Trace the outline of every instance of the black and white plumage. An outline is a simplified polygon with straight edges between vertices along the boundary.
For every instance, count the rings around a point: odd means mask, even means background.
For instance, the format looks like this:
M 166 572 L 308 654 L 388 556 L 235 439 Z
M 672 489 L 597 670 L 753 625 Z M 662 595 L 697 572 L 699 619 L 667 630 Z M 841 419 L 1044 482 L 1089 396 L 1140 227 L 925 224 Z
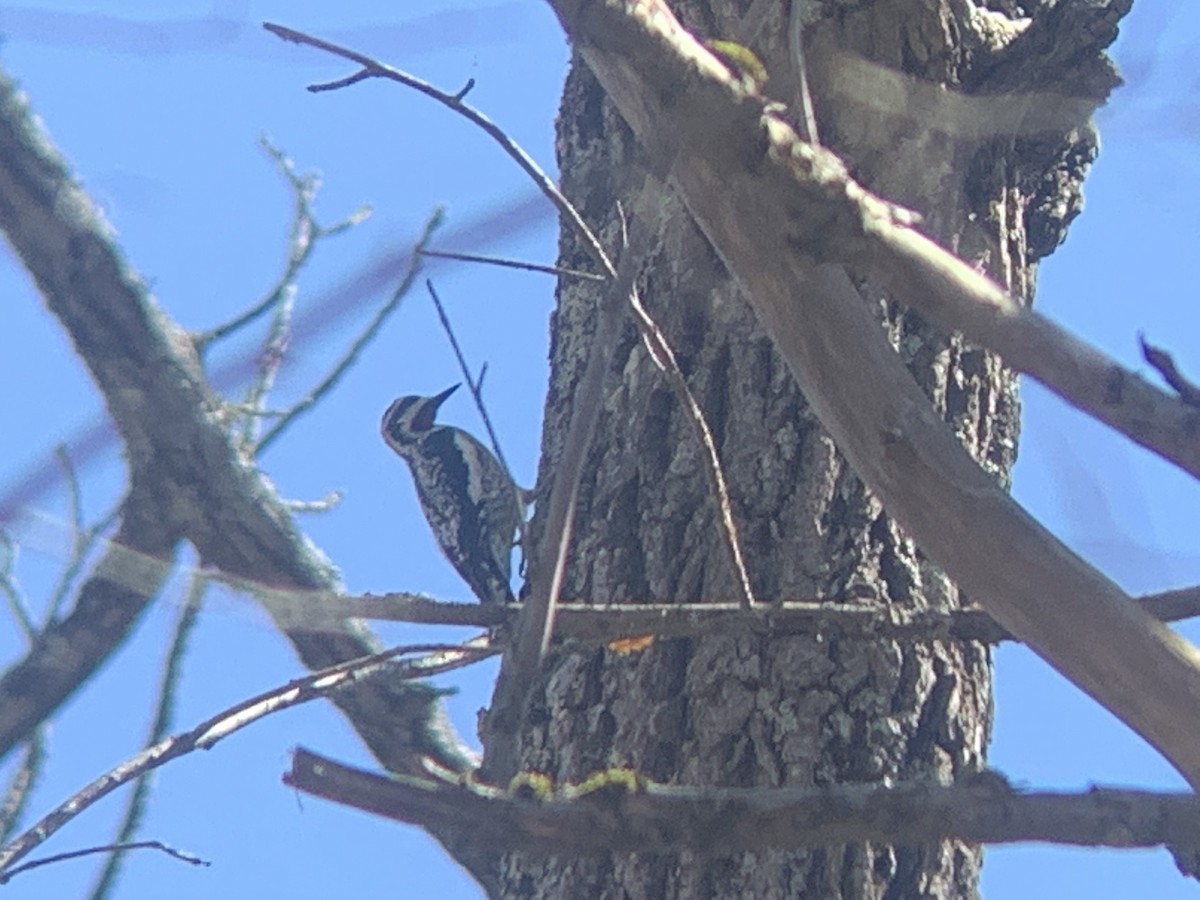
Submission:
M 512 546 L 522 514 L 518 489 L 491 451 L 467 432 L 454 427 L 435 424 L 434 419 L 441 404 L 460 386 L 456 385 L 432 397 L 406 396 L 393 401 L 383 416 L 380 427 L 384 441 L 409 464 L 423 512 L 445 556 L 482 602 L 514 602 L 510 584 Z

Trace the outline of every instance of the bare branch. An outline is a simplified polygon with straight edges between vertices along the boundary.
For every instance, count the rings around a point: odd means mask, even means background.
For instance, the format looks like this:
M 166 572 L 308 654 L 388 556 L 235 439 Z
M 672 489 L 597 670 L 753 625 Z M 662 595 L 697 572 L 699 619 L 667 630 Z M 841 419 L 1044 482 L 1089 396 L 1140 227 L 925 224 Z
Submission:
M 442 222 L 443 214 L 439 208 L 431 214 L 410 254 L 408 267 L 401 281 L 394 289 L 388 301 L 383 304 L 327 375 L 303 398 L 291 407 L 263 436 L 254 449 L 257 454 L 263 452 L 302 414 L 311 408 L 333 389 L 379 332 L 386 321 L 396 310 L 412 286 L 421 267 L 421 252 Z
M 320 238 L 341 233 L 369 216 L 370 208 L 364 207 L 332 226 L 325 227 L 318 225 L 312 206 L 320 180 L 313 174 L 299 175 L 292 160 L 265 137 L 259 140 L 262 148 L 275 163 L 293 191 L 294 207 L 291 231 L 288 240 L 288 257 L 282 274 L 260 301 L 248 310 L 226 323 L 195 335 L 194 340 L 197 348 L 201 353 L 212 344 L 250 324 L 279 304 L 287 293 L 293 289 L 297 276 L 309 259 Z
M 316 92 L 340 88 L 370 77 L 378 77 L 392 80 L 421 92 L 467 118 L 500 144 L 507 154 L 521 167 L 585 243 L 594 259 L 614 278 L 615 274 L 600 244 L 590 232 L 578 213 L 560 192 L 554 182 L 529 155 L 498 126 L 479 111 L 463 102 L 464 92 L 449 94 L 416 77 L 347 48 L 274 23 L 264 23 L 263 27 L 283 40 L 313 47 L 357 63 L 363 67 L 362 71 L 339 82 L 310 86 L 309 90 Z
M 430 279 L 426 279 L 426 286 L 444 331 L 450 343 L 463 376 L 488 435 L 495 455 L 512 483 L 518 484 L 504 455 L 482 396 L 482 388 L 486 364 L 478 376 L 474 376 L 462 350 L 441 300 Z M 522 517 L 519 525 L 524 546 L 525 523 Z
M 803 635 L 836 635 L 840 637 L 876 637 L 912 641 L 961 640 L 996 644 L 1016 639 L 982 609 L 912 610 L 888 604 L 831 599 L 787 600 L 779 604 L 747 610 L 739 603 L 727 601 L 669 604 L 630 601 L 619 604 L 560 602 L 557 607 L 555 634 L 559 639 L 606 643 L 636 635 L 653 635 L 663 638 L 738 634 Z M 412 594 L 338 596 L 323 594 L 300 596 L 278 591 L 273 599 L 264 599 L 262 586 L 253 588 L 257 596 L 274 607 L 276 619 L 287 616 L 286 607 L 296 623 L 318 630 L 351 618 L 487 628 L 512 625 L 519 612 L 502 606 L 447 602 Z M 1151 615 L 1165 623 L 1200 617 L 1200 585 L 1141 596 L 1135 601 Z
M 0 592 L 4 597 L 10 613 L 28 642 L 33 643 L 39 629 L 28 600 L 14 571 L 17 557 L 17 544 L 7 531 L 0 529 Z
M 983 772 L 959 784 L 839 785 L 822 788 L 728 788 L 671 786 L 643 782 L 625 772 L 602 773 L 543 799 L 518 791 L 515 796 L 483 786 L 420 778 L 394 779 L 346 766 L 300 749 L 284 782 L 304 791 L 400 821 L 436 828 L 469 828 L 473 841 L 495 855 L 514 850 L 536 855 L 590 856 L 615 852 L 727 854 L 841 843 L 932 844 L 948 840 L 996 844 L 1033 841 L 1092 847 L 1191 847 L 1200 844 L 1200 799 L 1191 794 L 1093 788 L 1083 793 L 1023 793 L 1012 789 L 1001 775 Z
M 713 436 L 700 406 L 681 371 L 668 341 L 641 301 L 637 288 L 634 284 L 627 295 L 645 346 L 679 399 L 685 414 L 697 433 L 704 459 L 703 469 L 709 480 L 710 489 L 716 503 L 722 538 L 742 606 L 749 609 L 757 603 L 741 547 L 728 489 Z M 657 196 L 665 187 L 650 191 L 652 196 Z M 649 227 L 643 219 L 634 226 Z
M 89 555 L 117 520 L 121 508 L 119 504 L 91 526 L 86 526 L 82 519 L 82 508 L 78 505 L 72 512 L 72 524 L 70 530 L 70 547 L 65 564 L 60 572 L 42 617 L 43 622 L 49 624 L 60 619 L 60 613 L 85 565 Z M 64 445 L 60 449 L 61 459 L 69 463 L 70 458 Z M 65 477 L 70 481 L 76 478 L 73 463 Z M 71 489 L 77 492 L 78 486 Z
M 563 277 L 602 282 L 606 280 L 605 276 L 574 269 L 475 254 L 445 251 L 424 250 L 423 255 L 436 258 L 479 263 L 554 275 Z
M 160 841 L 149 840 L 147 841 L 124 842 L 80 849 L 53 855 L 29 862 L 0 874 L 0 884 L 5 884 L 17 875 L 43 866 L 97 854 L 110 854 L 114 858 L 130 850 L 149 849 L 158 850 L 175 859 L 197 866 L 208 867 L 212 863 L 193 854 L 178 850 Z

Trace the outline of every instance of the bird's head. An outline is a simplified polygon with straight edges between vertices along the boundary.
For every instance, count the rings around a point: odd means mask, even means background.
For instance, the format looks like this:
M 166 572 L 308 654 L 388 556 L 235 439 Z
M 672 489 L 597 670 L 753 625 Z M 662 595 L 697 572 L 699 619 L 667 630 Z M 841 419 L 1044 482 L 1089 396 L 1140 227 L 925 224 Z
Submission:
M 399 398 L 390 405 L 381 420 L 381 433 L 385 442 L 399 453 L 402 448 L 409 446 L 433 428 L 437 411 L 440 406 L 460 385 L 456 384 L 440 393 L 430 397 L 411 395 Z

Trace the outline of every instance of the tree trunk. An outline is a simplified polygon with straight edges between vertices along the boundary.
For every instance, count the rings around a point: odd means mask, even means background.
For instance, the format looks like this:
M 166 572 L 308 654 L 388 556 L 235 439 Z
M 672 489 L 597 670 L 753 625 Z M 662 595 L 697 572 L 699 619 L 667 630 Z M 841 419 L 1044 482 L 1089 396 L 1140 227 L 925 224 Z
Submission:
M 828 633 L 784 637 L 740 636 L 659 641 L 640 654 L 556 644 L 536 688 L 522 731 L 522 766 L 570 783 L 611 766 L 629 766 L 661 782 L 733 786 L 792 786 L 952 779 L 984 767 L 992 707 L 989 648 L 971 642 L 859 640 Z M 839 456 L 714 252 L 676 198 L 666 191 L 665 227 L 642 266 L 641 295 L 670 341 L 716 438 L 757 599 L 837 598 L 948 610 L 965 602 L 954 586 L 910 542 Z M 1010 15 L 1045 3 L 988 2 L 1008 12 L 981 12 L 962 0 L 883 0 L 835 5 L 805 35 L 822 142 L 847 159 L 865 186 L 924 215 L 924 230 L 1028 301 L 1038 259 L 1055 248 L 1079 207 L 1079 181 L 1096 148 L 1091 133 L 977 135 L 950 110 L 885 114 L 848 86 L 846 51 L 907 75 L 904 91 L 943 84 L 960 93 L 1031 90 L 1017 75 L 1038 68 L 1021 62 Z M 694 432 L 629 323 L 608 376 L 605 405 L 583 478 L 564 597 L 592 602 L 693 602 L 737 597 Z M 976 893 L 981 857 L 976 846 L 948 843 L 917 847 L 863 844 L 720 858 L 633 855 L 588 859 L 539 859 L 514 853 L 502 864 L 503 893 L 523 897 L 852 897 L 969 896 Z M 980 463 L 1006 484 L 1015 455 L 1018 413 L 1014 378 L 996 358 L 898 308 L 870 282 L 855 281 L 916 378 Z M 635 141 L 587 69 L 577 61 L 568 76 L 557 129 L 564 191 L 612 248 L 617 242 L 616 202 L 635 212 L 645 206 Z M 540 485 L 552 479 L 602 289 L 586 282 L 565 282 L 558 291 Z M 795 97 L 779 5 L 754 41 L 739 32 L 748 3 L 690 0 L 676 11 L 701 37 L 744 39 L 773 72 L 766 93 L 788 100 Z M 1102 48 L 1083 43 L 1083 52 L 1058 55 L 1070 63 L 1036 70 L 1043 84 L 1098 77 Z M 1053 32 L 1067 16 L 1042 11 L 1033 23 L 1063 45 L 1089 38 Z M 586 266 L 586 255 L 567 234 L 559 257 L 564 266 Z M 535 516 L 532 541 L 549 540 Z

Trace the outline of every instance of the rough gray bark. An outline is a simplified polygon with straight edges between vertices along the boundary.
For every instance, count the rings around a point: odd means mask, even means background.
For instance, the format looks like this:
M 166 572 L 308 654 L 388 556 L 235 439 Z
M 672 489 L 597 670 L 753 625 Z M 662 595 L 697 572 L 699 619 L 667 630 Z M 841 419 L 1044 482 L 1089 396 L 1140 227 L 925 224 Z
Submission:
M 915 643 L 816 634 L 664 640 L 634 656 L 561 645 L 553 652 L 531 704 L 523 733 L 523 764 L 565 783 L 620 764 L 667 783 L 762 786 L 953 779 L 983 766 L 991 715 L 990 660 L 985 646 L 963 640 Z M 1067 28 L 1068 15 L 1041 10 L 1030 27 L 1047 39 L 1021 45 L 1003 12 L 981 16 L 968 2 L 890 0 L 831 7 L 808 36 L 822 140 L 851 162 L 865 185 L 925 215 L 925 232 L 979 265 L 1023 300 L 1031 298 L 1037 259 L 1054 249 L 1079 206 L 1079 182 L 1095 148 L 1091 133 L 976 136 L 909 111 L 890 116 L 837 95 L 847 79 L 840 51 L 850 51 L 929 83 L 980 93 L 993 83 L 1010 92 L 1039 87 L 1015 80 L 1032 58 L 1056 62 L 1036 69 L 1037 78 L 1073 84 L 1104 76 L 1101 36 Z M 909 542 L 840 458 L 713 252 L 676 199 L 668 196 L 660 244 L 643 265 L 642 296 L 665 331 L 716 435 L 758 599 L 873 597 L 914 609 L 958 608 L 959 593 Z M 585 472 L 565 596 L 594 602 L 728 600 L 734 593 L 694 435 L 630 325 L 616 354 L 598 435 Z M 597 860 L 550 860 L 514 855 L 503 863 L 503 891 L 511 896 L 822 896 L 969 896 L 977 890 L 979 850 L 954 843 L 919 847 L 844 845 L 815 851 L 708 858 L 629 855 Z M 919 382 L 979 461 L 1005 482 L 1016 452 L 1017 413 L 1014 381 L 993 356 L 933 329 L 864 280 L 858 285 Z M 615 202 L 640 210 L 639 149 L 587 70 L 577 63 L 567 79 L 559 125 L 559 158 L 566 195 L 615 243 Z M 540 483 L 552 477 L 598 299 L 591 285 L 567 284 L 558 293 Z M 696 0 L 677 10 L 693 30 L 706 37 L 737 37 L 745 5 Z M 777 10 L 754 46 L 773 74 L 770 94 L 791 96 Z M 562 264 L 580 266 L 583 254 L 569 237 L 562 242 Z M 533 541 L 551 540 L 534 520 Z

